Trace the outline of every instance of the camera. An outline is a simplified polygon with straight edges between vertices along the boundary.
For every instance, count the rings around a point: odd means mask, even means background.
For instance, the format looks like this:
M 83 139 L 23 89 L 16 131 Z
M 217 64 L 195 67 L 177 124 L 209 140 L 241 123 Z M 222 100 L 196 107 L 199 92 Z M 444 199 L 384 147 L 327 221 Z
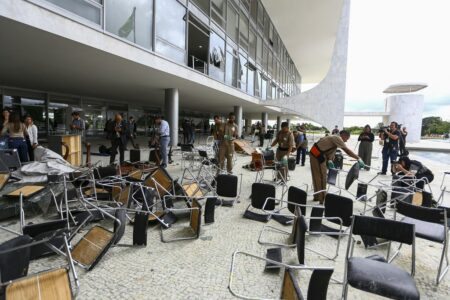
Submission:
M 383 130 L 386 130 L 387 128 L 388 132 L 390 127 L 388 126 L 380 126 L 379 131 L 377 132 L 381 133 L 385 131 Z

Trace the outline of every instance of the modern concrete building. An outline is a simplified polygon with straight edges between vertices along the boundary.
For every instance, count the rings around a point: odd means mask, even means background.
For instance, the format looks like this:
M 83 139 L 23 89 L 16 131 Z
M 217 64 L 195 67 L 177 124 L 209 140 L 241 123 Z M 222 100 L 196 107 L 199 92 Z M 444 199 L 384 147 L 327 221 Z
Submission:
M 299 115 L 327 126 L 342 125 L 344 101 L 348 27 L 349 0 L 319 1 L 301 0 L 76 0 L 1 0 L 0 5 L 0 98 L 3 107 L 11 106 L 33 116 L 42 135 L 65 131 L 72 111 L 80 111 L 89 125 L 87 135 L 101 134 L 106 121 L 119 111 L 136 118 L 141 131 L 149 127 L 151 114 L 162 112 L 172 125 L 174 139 L 182 117 L 208 121 L 214 114 L 226 115 L 230 111 L 236 112 L 241 126 L 244 120 L 259 119 L 292 119 Z M 320 83 L 313 92 L 301 93 L 300 83 Z M 334 109 L 332 115 L 323 108 Z

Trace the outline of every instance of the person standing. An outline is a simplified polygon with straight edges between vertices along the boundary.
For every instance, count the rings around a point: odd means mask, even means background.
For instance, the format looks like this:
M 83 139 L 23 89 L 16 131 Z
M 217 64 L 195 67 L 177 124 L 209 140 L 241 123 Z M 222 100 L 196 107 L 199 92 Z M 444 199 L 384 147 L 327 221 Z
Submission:
M 266 132 L 266 127 L 264 123 L 262 122 L 259 127 L 259 133 L 260 147 L 263 147 L 264 145 L 265 136 Z
M 17 149 L 20 160 L 23 163 L 29 161 L 28 153 L 27 144 L 25 139 L 28 135 L 25 124 L 21 122 L 20 114 L 16 112 L 12 114 L 8 123 L 6 126 L 6 129 L 9 134 L 9 149 Z
M 212 134 L 214 138 L 214 149 L 215 157 L 219 162 L 219 152 L 220 146 L 223 140 L 224 136 L 223 128 L 223 124 L 220 117 L 217 115 L 213 116 L 214 122 L 214 126 Z
M 122 117 L 121 113 L 116 113 L 114 121 L 110 125 L 110 129 L 109 136 L 111 140 L 111 145 L 110 164 L 113 164 L 115 162 L 115 158 L 117 153 L 117 149 L 119 149 L 119 161 L 121 165 L 124 161 L 124 154 L 126 141 L 127 127 L 127 123 Z
M 72 122 L 70 126 L 72 133 L 77 134 L 81 134 L 79 135 L 84 136 L 85 128 L 85 122 L 82 118 L 81 120 L 80 113 L 77 111 L 76 111 L 72 113 Z
M 136 121 L 135 121 L 133 116 L 130 116 L 129 119 L 127 126 L 127 131 L 128 129 L 127 136 L 127 143 L 125 146 L 126 149 L 127 147 L 128 141 L 131 141 L 133 148 L 138 149 L 137 145 L 134 142 L 135 137 L 136 139 L 137 126 Z
M 384 128 L 380 133 L 378 137 L 384 141 L 383 145 L 382 154 L 382 171 L 378 173 L 381 175 L 386 175 L 387 170 L 389 161 L 391 162 L 391 168 L 392 166 L 392 162 L 396 161 L 398 156 L 399 146 L 399 141 L 401 134 L 399 130 L 398 131 L 398 126 L 397 122 L 391 122 L 389 128 Z
M 339 135 L 339 131 L 340 132 L 338 128 L 338 125 L 335 125 L 335 127 L 332 131 L 331 134 L 334 135 Z
M 162 116 L 159 115 L 155 117 L 155 124 L 160 127 L 158 131 L 159 137 L 160 152 L 161 162 L 160 166 L 164 168 L 166 168 L 168 164 L 168 148 L 170 141 L 170 127 L 168 122 L 162 119 Z
M 373 144 L 374 140 L 374 135 L 371 131 L 371 127 L 367 124 L 364 128 L 362 133 L 359 135 L 358 140 L 361 143 L 359 144 L 358 153 L 359 157 L 361 157 L 364 162 L 366 166 L 371 166 L 371 161 Z
M 308 142 L 306 136 L 306 130 L 304 126 L 299 126 L 298 131 L 298 136 L 296 142 L 297 149 L 296 158 L 296 164 L 300 164 L 300 156 L 301 158 L 301 166 L 305 166 L 306 153 Z
M 7 130 L 7 124 L 9 123 L 10 113 L 10 109 L 5 107 L 2 112 L 2 116 L 0 124 L 1 128 L 1 130 L 2 136 Z
M 273 147 L 278 144 L 278 147 L 276 151 L 276 160 L 280 162 L 286 155 L 286 159 L 287 161 L 289 154 L 293 151 L 291 150 L 295 149 L 294 137 L 292 133 L 289 129 L 289 125 L 288 122 L 282 122 L 281 125 L 281 130 L 277 133 L 276 137 L 272 143 L 271 146 Z M 287 170 L 287 166 L 283 175 L 286 181 L 288 175 Z
M 223 125 L 223 139 L 220 143 L 219 155 L 220 169 L 224 170 L 225 158 L 227 161 L 227 169 L 228 173 L 232 174 L 233 163 L 232 161 L 234 153 L 234 141 L 238 136 L 238 126 L 235 122 L 235 113 L 229 113 L 228 122 Z
M 322 138 L 312 146 L 309 152 L 313 185 L 315 194 L 314 195 L 314 201 L 319 201 L 320 205 L 325 201 L 326 189 L 327 167 L 331 169 L 335 168 L 333 161 L 337 148 L 341 148 L 349 156 L 358 160 L 360 168 L 364 168 L 365 165 L 362 159 L 347 147 L 345 143 L 350 137 L 350 133 L 344 130 L 343 130 L 337 135 L 331 135 Z
M 401 135 L 399 141 L 399 147 L 400 155 L 402 156 L 406 156 L 410 153 L 406 150 L 406 138 L 408 134 L 406 127 L 403 127 L 400 131 Z
M 184 144 L 188 144 L 191 138 L 190 137 L 190 127 L 189 123 L 187 119 L 185 119 L 182 124 L 183 134 L 183 142 Z
M 26 139 L 27 143 L 28 153 L 30 161 L 34 161 L 34 150 L 38 145 L 38 130 L 36 126 L 34 125 L 32 117 L 28 114 L 25 118 L 25 123 L 28 135 L 28 139 Z
M 287 156 L 291 153 L 295 146 L 294 143 L 294 137 L 292 133 L 289 129 L 289 125 L 288 122 L 282 122 L 281 125 L 281 129 L 278 133 L 271 146 L 273 147 L 278 144 L 278 147 L 276 153 L 276 160 L 279 161 L 285 156 Z

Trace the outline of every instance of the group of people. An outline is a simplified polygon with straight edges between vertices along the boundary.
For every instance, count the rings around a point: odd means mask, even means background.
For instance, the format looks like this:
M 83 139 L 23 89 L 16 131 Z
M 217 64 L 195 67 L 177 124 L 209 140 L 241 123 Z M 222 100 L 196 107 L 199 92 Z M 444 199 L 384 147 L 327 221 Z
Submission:
M 34 161 L 34 150 L 38 145 L 38 128 L 33 124 L 33 120 L 31 116 L 26 114 L 24 118 L 22 118 L 21 112 L 13 111 L 9 108 L 4 108 L 2 112 L 2 119 L 0 123 L 1 129 L 1 138 L 8 141 L 4 144 L 10 149 L 16 149 L 21 162 Z

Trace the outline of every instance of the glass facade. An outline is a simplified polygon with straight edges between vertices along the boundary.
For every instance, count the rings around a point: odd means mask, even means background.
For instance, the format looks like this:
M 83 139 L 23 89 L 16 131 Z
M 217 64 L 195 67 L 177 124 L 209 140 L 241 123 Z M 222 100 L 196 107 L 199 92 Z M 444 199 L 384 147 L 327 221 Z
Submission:
M 300 93 L 301 77 L 263 5 L 260 0 L 64 0 L 40 0 L 49 2 L 83 18 L 111 33 L 185 66 L 190 67 L 228 85 L 237 88 L 246 93 L 264 100 L 290 96 Z M 204 60 L 204 66 L 201 71 L 188 59 L 191 54 Z M 192 20 L 192 14 L 201 19 L 201 26 Z M 194 24 L 202 36 L 193 32 L 190 24 Z
M 146 48 L 152 49 L 153 10 L 153 0 L 131 0 L 127 1 L 117 0 L 109 0 L 105 8 L 105 24 L 106 30 L 121 37 Z

